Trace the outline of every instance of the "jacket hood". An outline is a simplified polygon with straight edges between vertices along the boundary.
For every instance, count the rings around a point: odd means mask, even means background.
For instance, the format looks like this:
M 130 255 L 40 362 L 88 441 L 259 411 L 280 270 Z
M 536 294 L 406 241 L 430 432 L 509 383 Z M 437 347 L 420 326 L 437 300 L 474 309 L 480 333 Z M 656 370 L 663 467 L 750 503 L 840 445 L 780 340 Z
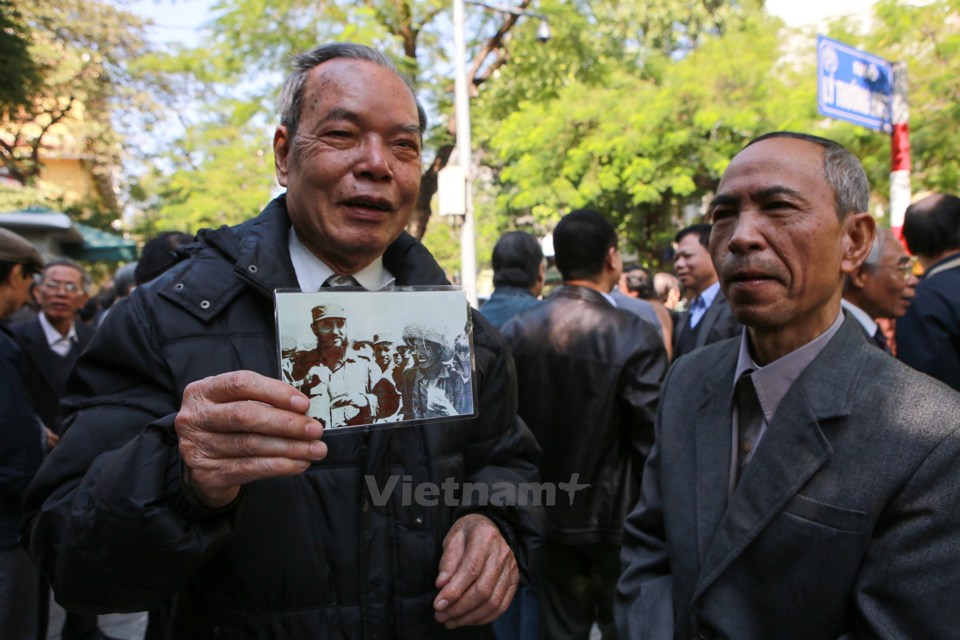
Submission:
M 247 286 L 251 286 L 265 296 L 271 296 L 276 289 L 296 289 L 299 285 L 287 248 L 291 223 L 287 210 L 285 194 L 281 194 L 267 205 L 257 217 L 237 225 L 203 230 L 197 234 L 198 246 L 212 248 L 213 252 L 195 251 L 188 264 L 176 270 L 176 276 L 165 281 L 161 294 L 179 303 L 200 319 L 213 317 Z M 394 276 L 398 285 L 450 285 L 442 269 L 427 248 L 405 231 L 386 250 L 383 257 L 384 265 Z M 189 274 L 197 268 L 203 268 L 204 279 L 190 278 Z M 220 262 L 220 267 L 209 271 L 212 262 Z

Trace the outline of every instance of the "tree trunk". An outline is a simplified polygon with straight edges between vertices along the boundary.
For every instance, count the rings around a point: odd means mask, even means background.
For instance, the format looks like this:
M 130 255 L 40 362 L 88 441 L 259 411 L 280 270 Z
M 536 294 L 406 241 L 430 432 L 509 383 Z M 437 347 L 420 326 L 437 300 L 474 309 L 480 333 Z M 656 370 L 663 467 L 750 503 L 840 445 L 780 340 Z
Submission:
M 407 231 L 419 240 L 423 238 L 431 215 L 431 201 L 438 188 L 438 172 L 445 167 L 454 148 L 453 144 L 445 144 L 439 148 L 434 160 L 426 171 L 422 174 L 421 187 L 413 216 L 407 226 Z

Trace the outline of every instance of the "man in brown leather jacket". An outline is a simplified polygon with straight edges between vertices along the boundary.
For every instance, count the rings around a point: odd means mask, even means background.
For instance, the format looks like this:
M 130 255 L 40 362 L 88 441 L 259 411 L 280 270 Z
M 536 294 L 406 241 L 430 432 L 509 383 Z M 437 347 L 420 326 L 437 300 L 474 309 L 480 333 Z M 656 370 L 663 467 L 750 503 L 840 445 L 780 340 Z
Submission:
M 553 505 L 547 493 L 545 543 L 542 556 L 541 601 L 544 637 L 558 640 L 587 637 L 594 621 L 600 625 L 605 638 L 613 637 L 612 599 L 618 575 L 623 520 L 638 498 L 641 470 L 651 444 L 660 382 L 666 367 L 665 348 L 656 328 L 628 311 L 617 309 L 609 294 L 623 267 L 614 227 L 598 212 L 578 209 L 564 217 L 553 232 L 557 266 L 564 282 L 544 303 L 513 318 L 502 330 L 513 352 L 518 374 L 519 414 L 533 430 L 543 450 L 541 469 L 543 481 L 557 487 Z

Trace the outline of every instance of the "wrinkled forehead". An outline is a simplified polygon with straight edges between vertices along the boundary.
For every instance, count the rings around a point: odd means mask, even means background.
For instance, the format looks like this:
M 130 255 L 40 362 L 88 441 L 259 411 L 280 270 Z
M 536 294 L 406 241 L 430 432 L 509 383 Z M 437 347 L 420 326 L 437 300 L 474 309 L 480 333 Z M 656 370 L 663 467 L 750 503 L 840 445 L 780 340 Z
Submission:
M 792 138 L 770 138 L 751 145 L 737 154 L 725 170 L 718 187 L 717 193 L 750 187 L 760 189 L 784 186 L 795 190 L 815 188 L 829 188 L 823 166 L 824 158 L 823 148 L 809 141 Z
M 77 269 L 69 265 L 53 265 L 48 267 L 44 271 L 44 279 L 50 280 L 69 281 L 77 283 L 81 283 L 83 279 L 83 274 Z

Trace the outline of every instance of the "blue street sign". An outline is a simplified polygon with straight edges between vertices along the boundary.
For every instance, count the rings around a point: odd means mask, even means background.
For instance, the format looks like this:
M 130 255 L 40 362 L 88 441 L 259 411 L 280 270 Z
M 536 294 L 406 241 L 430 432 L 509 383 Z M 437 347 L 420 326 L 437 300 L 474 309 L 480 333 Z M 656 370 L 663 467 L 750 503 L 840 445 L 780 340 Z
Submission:
M 891 62 L 864 52 L 838 41 L 818 35 L 817 43 L 818 75 L 818 109 L 822 115 L 851 122 L 875 130 L 892 131 L 891 112 L 893 75 Z

